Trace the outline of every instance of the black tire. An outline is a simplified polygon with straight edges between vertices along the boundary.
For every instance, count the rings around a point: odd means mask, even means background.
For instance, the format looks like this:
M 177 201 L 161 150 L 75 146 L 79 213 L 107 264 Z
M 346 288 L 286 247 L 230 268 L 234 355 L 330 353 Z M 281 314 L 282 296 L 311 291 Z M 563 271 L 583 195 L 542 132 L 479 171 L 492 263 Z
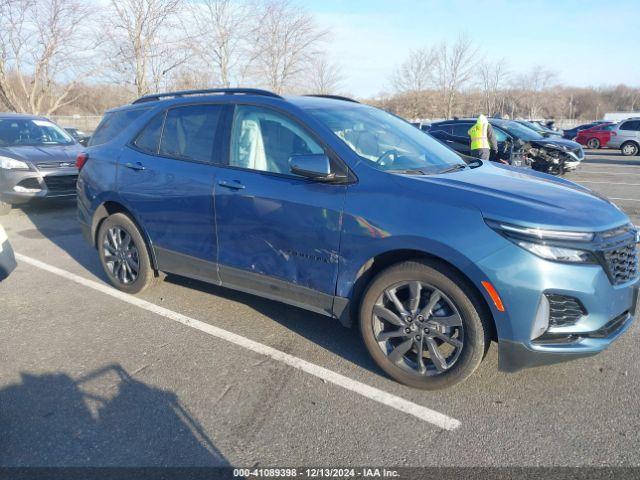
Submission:
M 623 156 L 637 156 L 640 150 L 640 146 L 636 143 L 632 141 L 627 141 L 621 145 L 620 149 Z
M 362 299 L 359 315 L 361 333 L 365 344 L 374 361 L 390 376 L 401 383 L 413 387 L 428 390 L 433 390 L 451 387 L 465 380 L 477 369 L 487 352 L 491 338 L 490 319 L 477 293 L 459 273 L 441 262 L 425 260 L 417 260 L 403 262 L 390 267 L 376 276 L 369 285 Z M 463 342 L 458 355 L 449 368 L 436 374 L 436 362 L 429 357 L 422 357 L 422 363 L 431 362 L 423 374 L 416 370 L 407 369 L 407 359 L 404 355 L 398 364 L 388 358 L 390 351 L 381 346 L 375 330 L 380 317 L 374 314 L 374 308 L 380 308 L 380 298 L 387 298 L 385 291 L 404 282 L 417 282 L 434 288 L 430 295 L 437 289 L 456 309 L 463 328 L 461 337 Z M 407 354 L 417 356 L 418 344 L 412 344 Z M 443 318 L 430 314 L 428 318 L 432 319 Z M 426 324 L 421 322 L 416 330 L 420 330 Z M 422 343 L 428 342 L 425 333 Z M 405 338 L 399 338 L 397 342 L 404 342 Z M 427 303 L 434 297 L 429 296 Z M 419 317 L 414 317 L 417 324 Z M 407 331 L 401 326 L 399 330 Z M 414 341 L 421 339 L 415 336 Z M 428 332 L 426 327 L 423 332 Z
M 12 208 L 12 205 L 2 201 L 0 201 L 0 216 L 4 216 L 9 214 Z
M 126 215 L 122 213 L 116 213 L 106 218 L 101 224 L 97 239 L 97 247 L 102 266 L 111 284 L 121 291 L 132 294 L 139 293 L 156 283 L 157 277 L 153 268 L 145 240 L 134 222 Z M 130 239 L 136 253 L 134 258 L 138 267 L 135 278 L 125 271 L 123 280 L 123 271 L 115 267 L 115 262 L 109 262 L 106 257 L 109 253 L 108 248 L 113 248 L 107 237 L 111 232 L 124 232 L 129 235 Z M 124 266 L 123 261 L 132 261 L 130 254 L 128 260 L 119 256 L 117 262 L 122 263 L 124 269 L 128 268 L 131 273 L 131 265 Z M 127 252 L 134 252 L 133 248 L 128 248 Z M 111 258 L 117 258 L 113 254 Z M 126 257 L 126 253 L 121 253 Z
M 591 149 L 599 149 L 600 147 L 600 143 L 599 139 L 595 138 L 592 138 L 587 141 L 587 147 Z

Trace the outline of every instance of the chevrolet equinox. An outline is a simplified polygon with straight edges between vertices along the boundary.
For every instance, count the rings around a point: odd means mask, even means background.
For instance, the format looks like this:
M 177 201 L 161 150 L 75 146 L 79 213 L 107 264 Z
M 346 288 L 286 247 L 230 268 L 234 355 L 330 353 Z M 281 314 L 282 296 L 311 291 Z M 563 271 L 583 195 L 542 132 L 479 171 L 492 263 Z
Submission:
M 78 156 L 78 216 L 86 239 L 96 247 L 108 280 L 119 290 L 133 294 L 143 291 L 168 272 L 270 298 L 338 319 L 345 325 L 358 324 L 366 347 L 377 364 L 394 379 L 416 388 L 435 389 L 456 385 L 474 372 L 483 359 L 492 340 L 499 344 L 499 369 L 509 371 L 597 354 L 628 329 L 634 317 L 637 280 L 636 231 L 626 215 L 608 200 L 575 183 L 538 172 L 480 161 L 464 162 L 458 154 L 397 117 L 346 98 L 331 96 L 284 97 L 256 89 L 216 89 L 147 95 L 127 105 L 107 112 L 85 151 Z

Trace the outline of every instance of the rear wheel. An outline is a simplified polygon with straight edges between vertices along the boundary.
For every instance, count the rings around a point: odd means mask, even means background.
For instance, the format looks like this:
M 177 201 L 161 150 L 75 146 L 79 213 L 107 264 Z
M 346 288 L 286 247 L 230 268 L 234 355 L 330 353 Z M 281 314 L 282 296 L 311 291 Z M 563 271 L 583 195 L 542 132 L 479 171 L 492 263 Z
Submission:
M 599 139 L 595 138 L 592 138 L 587 141 L 587 147 L 591 149 L 599 149 L 600 147 L 600 143 Z
M 621 145 L 621 152 L 623 156 L 633 156 L 638 155 L 640 148 L 635 142 L 627 142 Z
M 126 214 L 116 213 L 104 220 L 99 230 L 97 242 L 100 259 L 104 270 L 113 286 L 122 291 L 133 294 L 141 292 L 153 284 L 156 278 L 146 244 L 136 225 Z
M 436 262 L 408 261 L 389 268 L 375 278 L 364 295 L 360 312 L 360 324 L 362 336 L 368 351 L 379 366 L 394 379 L 409 386 L 424 389 L 437 389 L 449 387 L 461 382 L 474 372 L 481 362 L 490 342 L 490 332 L 475 299 L 476 295 L 461 276 L 448 266 Z

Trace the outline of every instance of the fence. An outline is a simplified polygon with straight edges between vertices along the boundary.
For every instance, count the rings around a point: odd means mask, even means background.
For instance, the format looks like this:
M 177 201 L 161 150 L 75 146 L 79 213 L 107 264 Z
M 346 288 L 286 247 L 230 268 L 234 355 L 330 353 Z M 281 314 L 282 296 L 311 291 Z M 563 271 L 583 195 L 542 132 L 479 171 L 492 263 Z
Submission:
M 66 116 L 58 116 L 54 115 L 49 117 L 53 121 L 63 127 L 74 127 L 86 132 L 93 132 L 103 116 L 82 116 L 78 115 Z

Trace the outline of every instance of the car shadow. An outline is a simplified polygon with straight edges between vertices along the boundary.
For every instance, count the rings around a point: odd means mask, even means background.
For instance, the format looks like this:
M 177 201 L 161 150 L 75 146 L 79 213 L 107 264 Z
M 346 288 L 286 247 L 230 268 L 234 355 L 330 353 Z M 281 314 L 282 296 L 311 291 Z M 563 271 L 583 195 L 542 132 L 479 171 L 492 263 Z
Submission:
M 119 364 L 110 364 L 77 379 L 66 373 L 21 373 L 21 380 L 0 390 L 2 434 L 0 438 L 0 467 L 103 467 L 110 466 L 179 467 L 196 466 L 225 467 L 229 464 L 199 423 L 181 403 L 175 393 L 148 385 L 132 376 Z
M 47 239 L 64 251 L 90 273 L 98 277 L 103 281 L 107 281 L 107 277 L 102 268 L 95 250 L 83 238 L 76 216 L 76 199 L 54 200 L 27 204 L 18 208 L 22 213 L 28 217 L 35 228 L 15 231 L 13 243 L 15 249 L 19 252 L 20 238 L 31 240 Z
M 355 364 L 376 374 L 386 376 L 370 357 L 360 337 L 358 328 L 347 329 L 337 320 L 299 308 L 253 295 L 174 275 L 169 275 L 166 281 L 230 300 L 245 304 L 288 329 Z M 46 238 L 64 251 L 87 271 L 108 283 L 108 279 L 102 268 L 95 250 L 82 237 L 75 215 L 75 201 L 28 205 L 22 209 L 34 225 L 34 229 L 14 233 L 24 238 Z
M 359 334 L 359 329 L 356 324 L 351 328 L 346 328 L 336 319 L 254 295 L 179 276 L 169 275 L 164 281 L 246 305 L 288 329 L 329 351 L 371 372 L 383 376 L 387 376 L 372 360 Z

